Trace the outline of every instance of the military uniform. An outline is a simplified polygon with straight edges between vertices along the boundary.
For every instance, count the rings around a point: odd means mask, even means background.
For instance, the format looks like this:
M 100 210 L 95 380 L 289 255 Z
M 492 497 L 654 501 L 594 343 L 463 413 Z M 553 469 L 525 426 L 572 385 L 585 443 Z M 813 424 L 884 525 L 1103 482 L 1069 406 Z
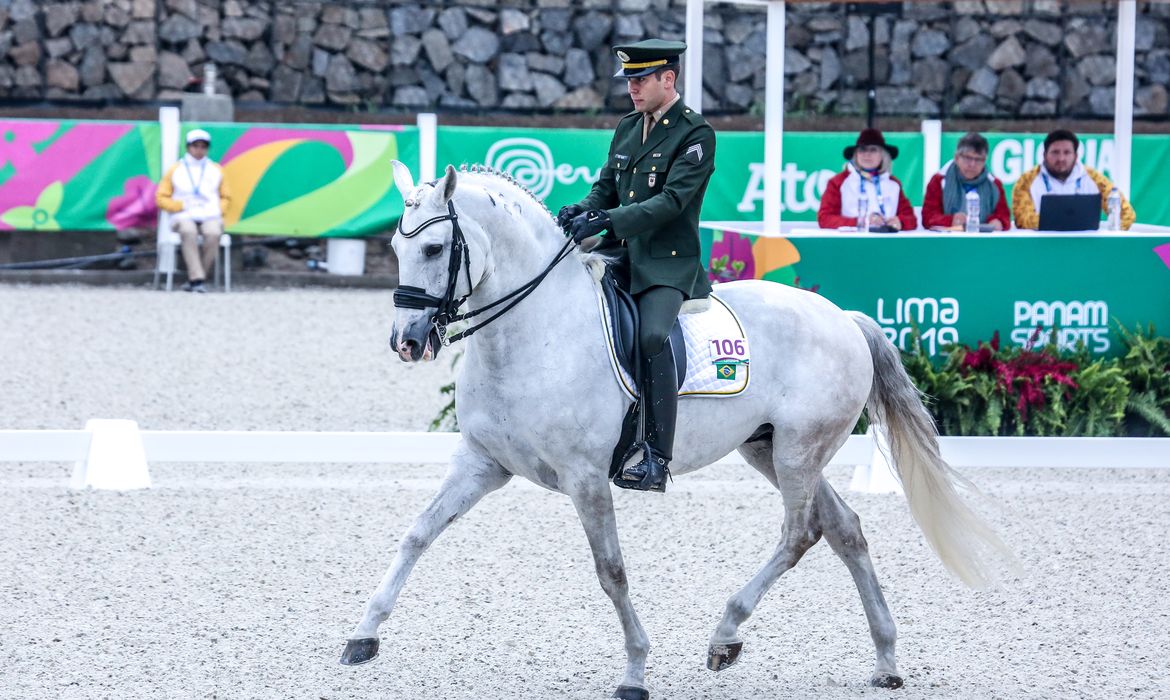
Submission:
M 619 122 L 612 140 L 607 161 L 590 193 L 580 204 L 585 209 L 605 209 L 613 222 L 603 250 L 623 246 L 628 255 L 631 272 L 631 293 L 637 294 L 656 285 L 669 286 L 680 290 L 687 299 L 706 297 L 711 291 L 707 273 L 700 259 L 698 223 L 704 194 L 714 169 L 715 133 L 703 117 L 689 108 L 679 98 L 642 143 L 643 115 L 639 112 L 631 112 Z
M 640 388 L 643 420 L 640 462 L 629 463 L 613 480 L 620 487 L 664 491 L 674 436 L 678 386 L 672 356 L 666 339 L 684 300 L 706 297 L 712 290 L 701 259 L 698 226 L 703 198 L 714 169 L 715 133 L 703 117 L 686 106 L 679 97 L 658 106 L 652 124 L 642 110 L 629 113 L 617 125 L 605 164 L 589 195 L 577 205 L 562 209 L 561 218 L 571 217 L 573 236 L 579 240 L 603 227 L 609 229 L 597 251 L 618 257 L 619 277 L 626 277 L 639 309 Z M 663 69 L 672 69 L 677 77 L 679 56 L 687 47 L 681 42 L 650 40 L 613 48 L 622 64 L 614 78 L 659 80 L 663 77 L 645 78 Z

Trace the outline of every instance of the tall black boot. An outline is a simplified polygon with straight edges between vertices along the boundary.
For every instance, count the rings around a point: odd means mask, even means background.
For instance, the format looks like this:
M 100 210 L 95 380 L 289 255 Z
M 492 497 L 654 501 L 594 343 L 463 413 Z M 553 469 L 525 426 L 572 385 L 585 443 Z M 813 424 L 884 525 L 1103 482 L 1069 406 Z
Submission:
M 669 341 L 659 353 L 643 360 L 641 392 L 644 432 L 644 442 L 635 445 L 624 467 L 614 478 L 614 484 L 620 487 L 645 491 L 664 492 L 669 474 L 668 466 L 671 459 L 676 424 L 678 381 L 672 350 Z M 635 463 L 631 463 L 636 453 L 641 453 L 641 459 Z

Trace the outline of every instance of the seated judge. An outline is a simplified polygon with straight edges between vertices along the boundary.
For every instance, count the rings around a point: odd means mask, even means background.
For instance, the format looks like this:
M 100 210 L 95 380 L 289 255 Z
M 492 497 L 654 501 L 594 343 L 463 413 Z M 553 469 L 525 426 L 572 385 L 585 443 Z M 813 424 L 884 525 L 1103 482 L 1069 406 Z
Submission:
M 1098 194 L 1101 199 L 1102 211 L 1108 214 L 1108 198 L 1114 186 L 1110 180 L 1095 170 L 1080 163 L 1077 155 L 1079 140 L 1073 132 L 1062 128 L 1049 133 L 1044 142 L 1043 162 L 1023 174 L 1013 187 L 1012 209 L 1016 227 L 1022 229 L 1038 229 L 1043 195 L 1049 194 L 1062 195 L 1083 194 Z M 1122 229 L 1129 230 L 1137 215 L 1123 192 L 1121 196 L 1121 207 L 1120 216 Z
M 979 134 L 972 132 L 962 137 L 957 145 L 953 160 L 945 165 L 928 183 L 923 202 L 922 213 L 923 227 L 939 231 L 962 231 L 966 229 L 968 193 L 973 192 L 978 195 L 980 207 L 980 223 L 988 226 L 995 231 L 1003 231 L 1010 228 L 1010 212 L 1002 183 L 989 172 L 986 166 L 989 147 L 987 140 Z
M 890 173 L 892 162 L 898 155 L 897 147 L 886 144 L 883 134 L 878 129 L 866 128 L 860 132 L 855 144 L 844 148 L 844 156 L 847 162 L 844 170 L 829 181 L 822 196 L 817 219 L 819 227 L 827 229 L 858 226 L 862 200 L 866 202 L 869 212 L 869 227 L 871 231 L 898 231 L 915 229 L 918 225 L 914 210 L 906 196 L 901 182 Z

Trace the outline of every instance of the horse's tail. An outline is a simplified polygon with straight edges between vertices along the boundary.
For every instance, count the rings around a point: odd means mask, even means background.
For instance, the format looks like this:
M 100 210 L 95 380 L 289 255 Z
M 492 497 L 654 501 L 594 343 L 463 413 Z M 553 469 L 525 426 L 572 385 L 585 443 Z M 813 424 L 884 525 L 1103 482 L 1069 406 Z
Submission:
M 962 486 L 975 493 L 979 493 L 975 486 L 944 461 L 940 454 L 937 428 L 917 389 L 904 368 L 899 351 L 886 337 L 876 322 L 861 313 L 852 313 L 853 318 L 863 333 L 869 346 L 874 366 L 873 384 L 867 404 L 870 420 L 878 424 L 885 432 L 894 465 L 901 482 L 913 516 L 931 546 L 946 568 L 971 587 L 982 588 L 997 581 L 995 560 L 1000 559 L 1015 563 L 1014 555 L 989 525 L 964 502 L 955 486 Z

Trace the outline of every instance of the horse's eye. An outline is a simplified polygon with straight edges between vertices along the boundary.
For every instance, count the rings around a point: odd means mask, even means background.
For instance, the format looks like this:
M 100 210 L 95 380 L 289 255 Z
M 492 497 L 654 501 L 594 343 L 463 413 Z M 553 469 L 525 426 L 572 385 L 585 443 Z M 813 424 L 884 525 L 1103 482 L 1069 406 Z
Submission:
M 442 252 L 443 248 L 442 244 L 430 244 L 425 246 L 423 251 L 426 257 L 434 257 L 438 255 Z

